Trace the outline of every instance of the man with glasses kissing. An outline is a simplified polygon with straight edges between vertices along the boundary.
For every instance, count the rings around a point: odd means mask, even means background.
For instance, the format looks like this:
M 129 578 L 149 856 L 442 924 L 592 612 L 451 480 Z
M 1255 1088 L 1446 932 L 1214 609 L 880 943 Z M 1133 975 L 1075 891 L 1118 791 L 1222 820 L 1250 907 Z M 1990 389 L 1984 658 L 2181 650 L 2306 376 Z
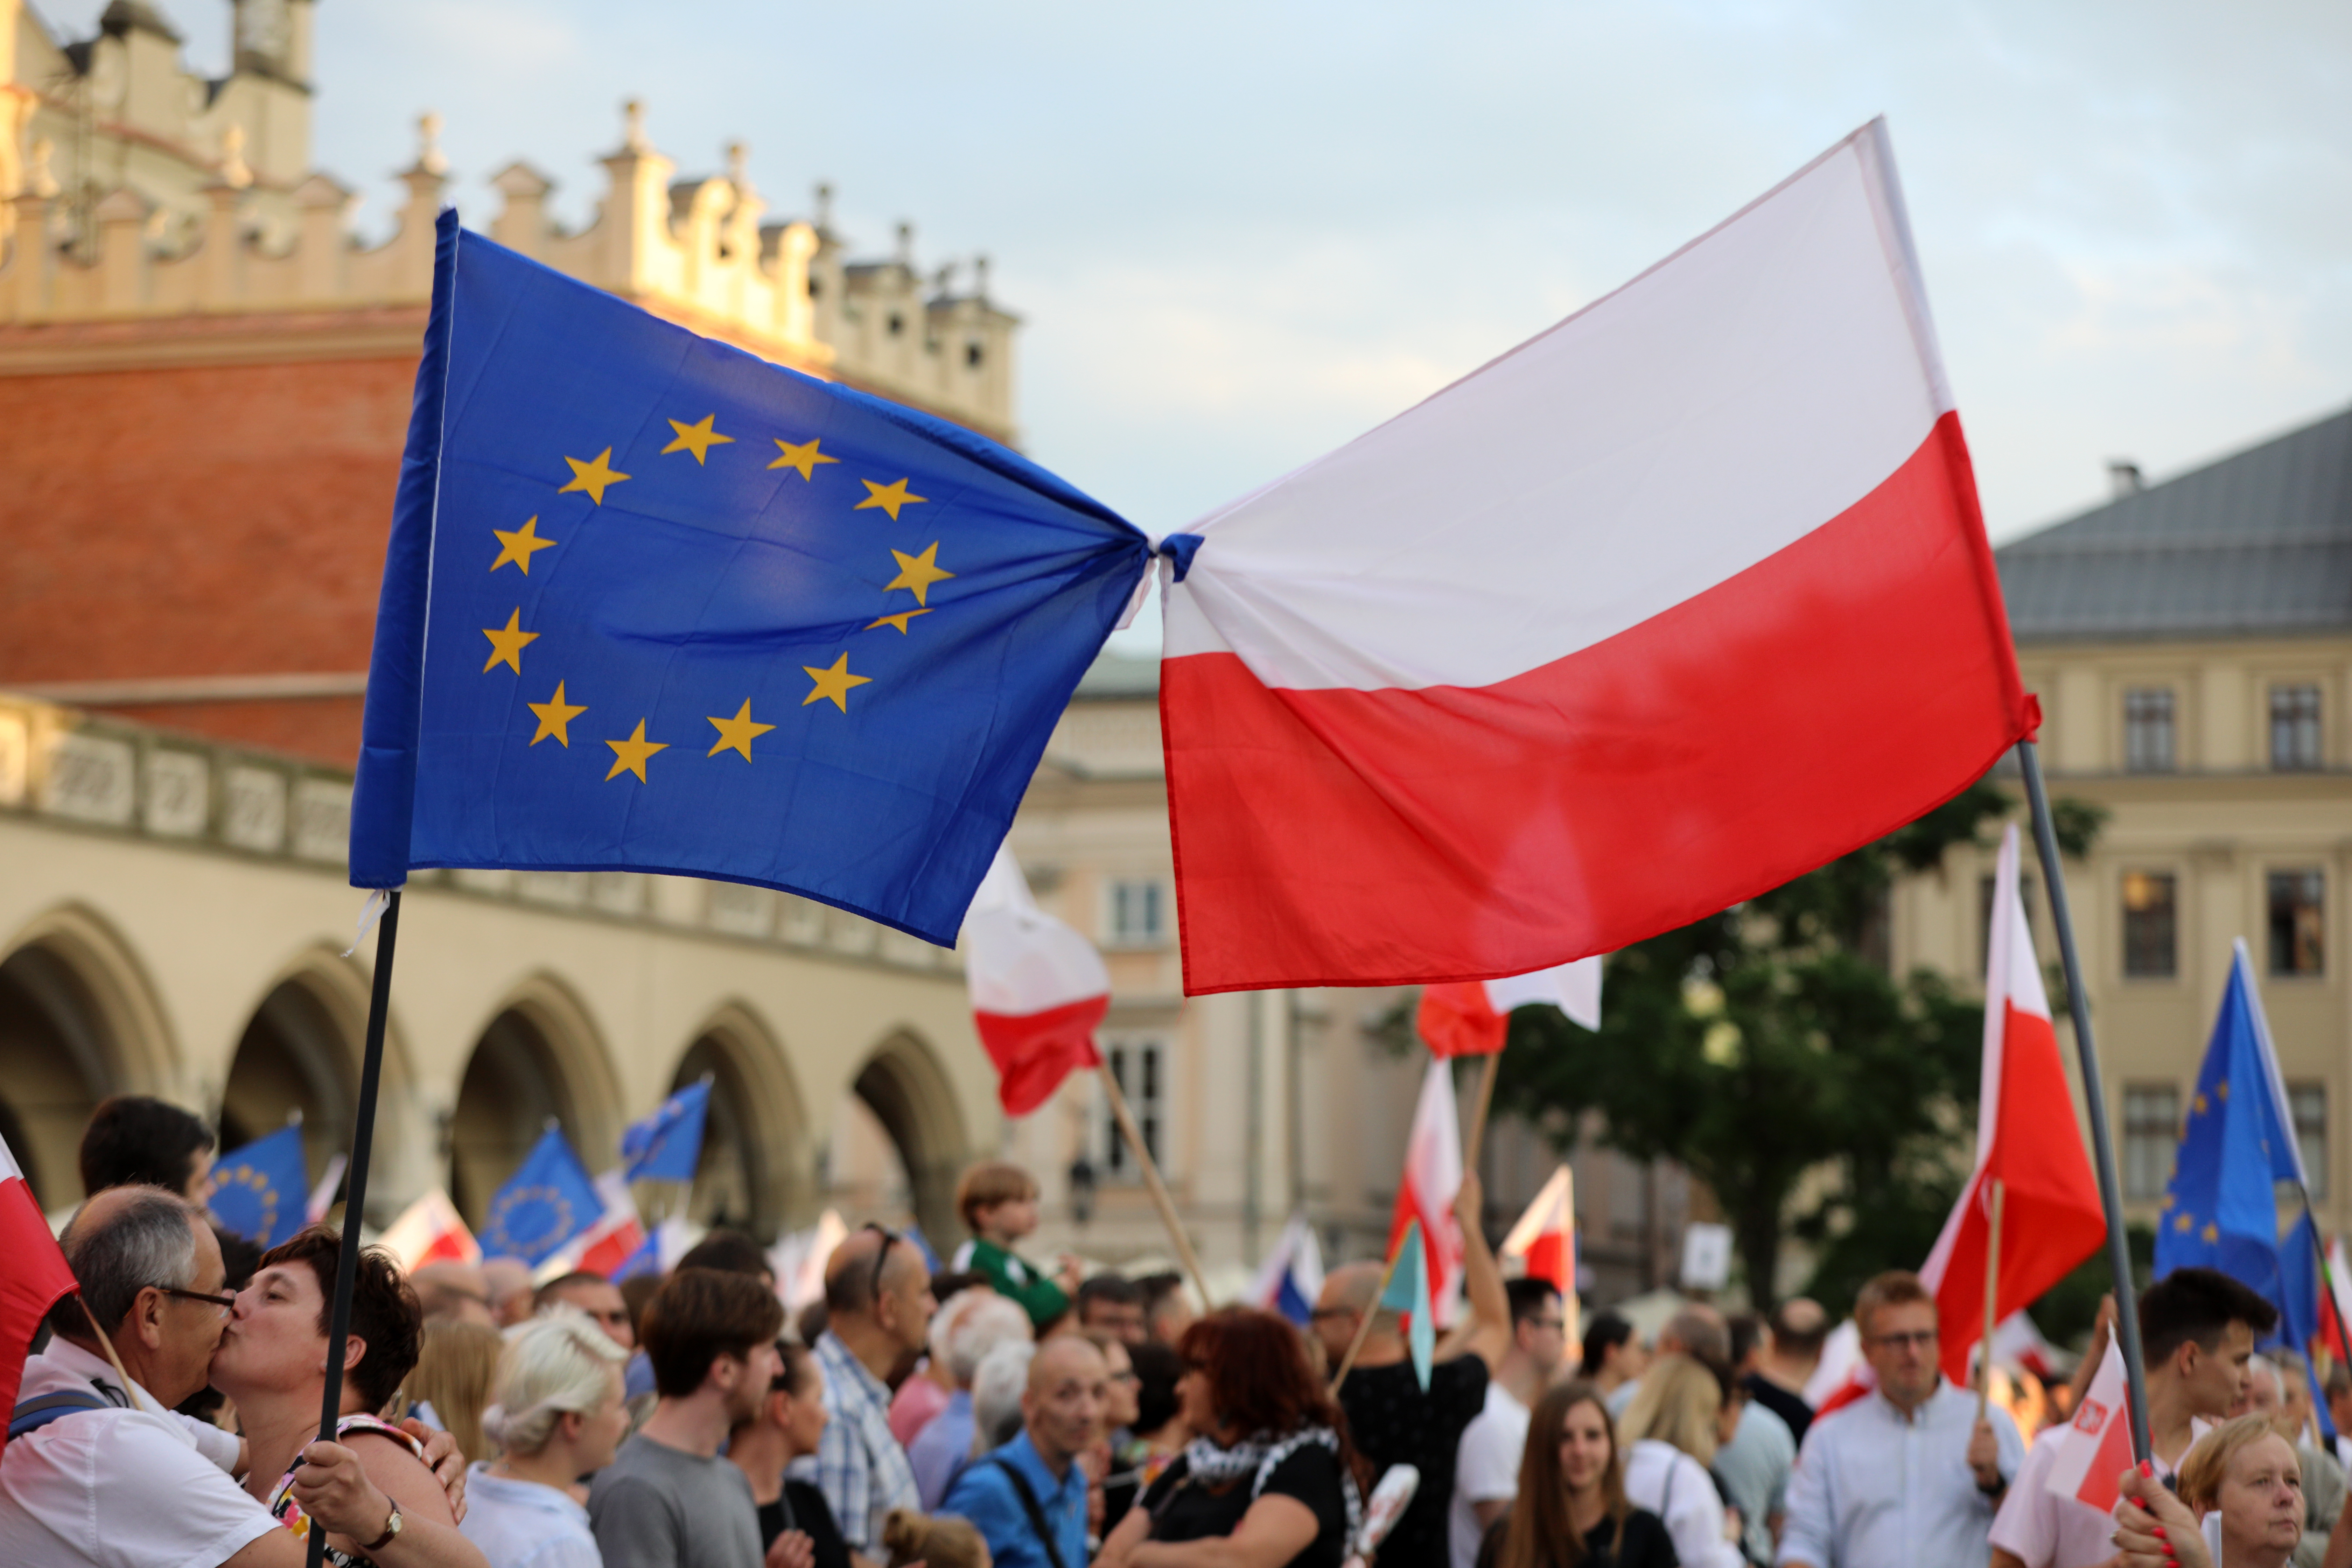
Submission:
M 1778 1561 L 1782 1568 L 1843 1568 L 1879 1563 L 1983 1564 L 1989 1558 L 1989 1535 L 2000 1499 L 2023 1461 L 2023 1443 L 2007 1413 L 1996 1405 L 1979 1422 L 1975 1396 L 1946 1380 L 1940 1369 L 1937 1302 L 1916 1274 L 1897 1270 L 1875 1276 L 1858 1294 L 1854 1314 L 1875 1392 L 1813 1421 L 1800 1449 Z
M 1486 1528 L 1510 1507 L 1517 1492 L 1531 1409 L 1560 1372 L 1568 1346 L 1562 1295 L 1551 1281 L 1530 1276 L 1506 1282 L 1512 1340 L 1486 1387 L 1483 1410 L 1464 1431 L 1457 1447 L 1454 1488 L 1448 1517 L 1448 1544 L 1452 1568 L 1474 1568 Z
M 829 1323 L 813 1351 L 824 1373 L 824 1405 L 830 1417 L 814 1456 L 795 1461 L 791 1473 L 819 1487 L 852 1551 L 869 1560 L 883 1561 L 882 1529 L 891 1509 L 920 1507 L 917 1484 L 906 1453 L 889 1429 L 890 1378 L 909 1369 L 925 1346 L 928 1325 L 937 1307 L 921 1250 L 885 1226 L 870 1224 L 841 1242 L 826 1264 L 824 1288 Z
M 198 1210 L 160 1186 L 108 1188 L 82 1205 L 60 1241 L 79 1288 L 49 1314 L 54 1337 L 45 1353 L 27 1359 L 0 1466 L 0 1563 L 25 1568 L 134 1562 L 238 1568 L 298 1568 L 305 1560 L 304 1541 L 284 1528 L 232 1479 L 244 1465 L 244 1444 L 233 1433 L 173 1414 L 170 1408 L 206 1386 L 211 1361 L 236 1299 L 226 1294 L 219 1243 Z M 341 1472 L 358 1473 L 358 1458 L 339 1445 L 321 1445 L 308 1468 L 322 1484 L 305 1505 L 329 1530 L 367 1540 L 384 1519 L 382 1496 L 363 1482 L 335 1484 Z M 456 1500 L 462 1496 L 464 1461 L 445 1436 L 428 1453 Z

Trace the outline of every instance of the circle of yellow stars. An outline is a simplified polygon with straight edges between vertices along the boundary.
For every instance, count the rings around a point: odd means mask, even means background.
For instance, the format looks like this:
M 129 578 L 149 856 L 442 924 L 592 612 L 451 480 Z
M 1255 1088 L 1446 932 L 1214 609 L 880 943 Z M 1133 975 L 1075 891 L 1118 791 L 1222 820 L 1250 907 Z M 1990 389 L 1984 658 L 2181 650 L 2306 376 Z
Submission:
M 957 575 L 939 563 L 936 540 L 916 554 L 890 547 L 898 570 L 882 591 L 912 593 L 915 606 L 884 614 L 861 629 L 870 631 L 887 626 L 907 637 L 912 619 L 929 614 L 929 591 Z M 510 564 L 527 578 L 538 552 L 562 545 L 564 540 L 540 535 L 537 514 L 512 529 L 492 529 L 499 549 L 488 570 L 493 574 Z M 591 458 L 562 456 L 571 476 L 556 494 L 585 493 L 592 506 L 603 506 L 609 489 L 634 478 L 614 468 L 609 445 Z M 802 666 L 812 683 L 801 707 L 830 702 L 840 713 L 849 712 L 850 694 L 874 679 L 852 672 L 846 649 L 828 666 Z M 629 774 L 642 784 L 649 782 L 647 763 L 673 743 L 646 738 L 646 720 L 639 716 L 627 738 L 603 740 L 614 755 L 605 781 Z M 718 734 L 704 756 L 732 752 L 751 763 L 753 741 L 779 727 L 755 719 L 747 697 L 732 716 L 706 715 Z M 667 417 L 673 437 L 659 456 L 688 455 L 702 468 L 715 447 L 736 444 L 737 437 L 718 431 L 715 411 L 692 421 Z M 551 739 L 569 751 L 569 725 L 590 709 L 567 698 L 566 682 L 560 679 L 547 701 L 524 703 L 537 721 L 529 746 Z M 481 628 L 491 647 L 482 673 L 502 667 L 520 678 L 523 650 L 542 634 L 522 628 L 518 605 L 502 626 Z M 778 454 L 764 468 L 797 474 L 803 482 L 813 482 L 818 468 L 842 461 L 822 450 L 821 437 L 797 442 L 771 437 Z M 861 478 L 866 495 L 851 510 L 880 510 L 897 523 L 908 507 L 929 504 L 929 498 L 912 492 L 909 476 L 886 483 Z

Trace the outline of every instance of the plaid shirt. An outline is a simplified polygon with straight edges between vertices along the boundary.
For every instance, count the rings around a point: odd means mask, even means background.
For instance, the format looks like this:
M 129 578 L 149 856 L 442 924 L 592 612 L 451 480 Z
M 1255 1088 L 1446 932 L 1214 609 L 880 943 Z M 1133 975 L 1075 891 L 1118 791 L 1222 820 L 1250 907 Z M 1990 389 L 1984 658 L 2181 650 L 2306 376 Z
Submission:
M 824 1375 L 824 1405 L 830 1416 L 811 1467 L 807 1460 L 796 1461 L 794 1468 L 821 1489 L 849 1546 L 878 1557 L 884 1521 L 893 1508 L 920 1509 L 917 1484 L 907 1456 L 888 1427 L 889 1389 L 863 1366 L 836 1336 L 828 1331 L 820 1336 L 813 1352 Z

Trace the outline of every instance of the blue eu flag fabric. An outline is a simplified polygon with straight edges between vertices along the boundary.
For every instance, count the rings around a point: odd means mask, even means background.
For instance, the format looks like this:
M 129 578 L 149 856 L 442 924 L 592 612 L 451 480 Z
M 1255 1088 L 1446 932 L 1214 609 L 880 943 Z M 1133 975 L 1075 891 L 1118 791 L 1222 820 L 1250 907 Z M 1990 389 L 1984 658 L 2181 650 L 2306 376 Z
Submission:
M 1022 457 L 961 426 L 704 339 L 463 230 L 443 214 L 434 296 L 390 541 L 370 674 L 350 853 L 354 885 L 392 888 L 422 867 L 625 869 L 719 878 L 783 889 L 950 945 L 1068 698 L 1143 578 L 1150 547 L 1136 527 Z
M 485 1258 L 512 1257 L 534 1267 L 602 1216 L 603 1199 L 559 1127 L 550 1126 L 510 1179 L 493 1195 L 478 1240 Z
M 650 1116 L 625 1128 L 621 1144 L 626 1179 L 686 1182 L 695 1180 L 704 1132 L 711 1085 L 706 1079 L 673 1094 Z
M 208 1205 L 223 1227 L 267 1250 L 291 1237 L 305 1226 L 308 1197 L 308 1178 L 300 1126 L 289 1125 L 225 1155 L 214 1167 L 215 1189 Z
M 2281 1275 L 2281 1247 L 2274 1182 L 2296 1180 L 2300 1171 L 2290 1129 L 2282 1123 L 2250 968 L 2242 952 L 2233 968 L 2196 1086 L 2157 1232 L 2154 1264 L 2158 1278 L 2181 1267 L 2214 1268 L 2247 1284 L 2290 1315 Z M 2304 1306 L 2306 1320 L 2316 1321 L 2315 1297 Z

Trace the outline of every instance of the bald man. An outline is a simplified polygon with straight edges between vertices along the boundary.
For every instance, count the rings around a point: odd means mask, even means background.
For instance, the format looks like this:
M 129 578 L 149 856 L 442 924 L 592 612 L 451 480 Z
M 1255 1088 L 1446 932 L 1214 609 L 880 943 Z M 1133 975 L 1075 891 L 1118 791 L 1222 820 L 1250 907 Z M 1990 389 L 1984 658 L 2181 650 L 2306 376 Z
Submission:
M 995 1568 L 1083 1568 L 1087 1560 L 1088 1479 L 1077 1458 L 1101 1438 L 1109 1391 L 1108 1362 L 1100 1351 L 1081 1336 L 1065 1334 L 1045 1340 L 1032 1358 L 1022 1404 L 1024 1428 L 1011 1441 L 965 1468 L 950 1489 L 942 1510 L 969 1520 L 986 1540 Z
M 937 1306 L 921 1251 L 895 1233 L 871 1224 L 841 1242 L 826 1263 L 824 1289 L 829 1324 L 813 1349 L 824 1375 L 824 1406 L 830 1416 L 814 1456 L 794 1462 L 793 1477 L 818 1485 L 852 1551 L 871 1560 L 884 1560 L 883 1524 L 893 1508 L 919 1509 L 919 1489 L 908 1457 L 888 1426 L 889 1380 L 909 1369 L 923 1347 L 929 1321 Z
M 1348 1264 L 1328 1275 L 1310 1321 L 1336 1370 L 1369 1314 L 1371 1318 L 1356 1362 L 1339 1394 L 1353 1441 L 1378 1471 L 1403 1462 L 1417 1466 L 1422 1479 L 1414 1498 L 1381 1549 L 1383 1561 L 1393 1564 L 1442 1564 L 1447 1561 L 1447 1524 L 1460 1437 L 1485 1407 L 1489 1376 L 1511 1347 L 1510 1309 L 1504 1281 L 1480 1224 L 1483 1193 L 1475 1173 L 1465 1173 L 1454 1206 L 1465 1242 L 1465 1285 L 1472 1314 L 1440 1343 L 1428 1391 L 1421 1389 L 1400 1316 L 1376 1306 L 1382 1267 L 1374 1263 Z

